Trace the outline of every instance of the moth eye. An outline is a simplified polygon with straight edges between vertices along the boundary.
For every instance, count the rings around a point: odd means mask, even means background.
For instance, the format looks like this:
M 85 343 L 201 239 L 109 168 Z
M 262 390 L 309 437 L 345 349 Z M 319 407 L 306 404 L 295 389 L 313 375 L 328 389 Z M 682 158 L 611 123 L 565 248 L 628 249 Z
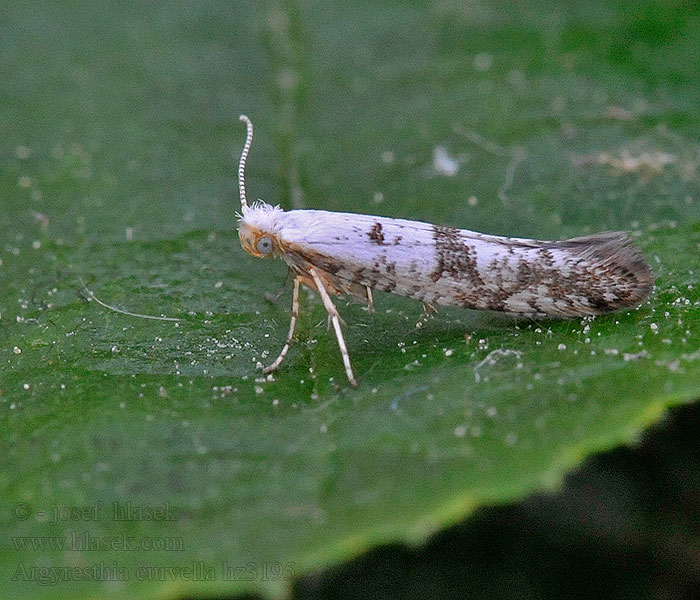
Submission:
M 269 236 L 265 236 L 258 239 L 256 243 L 256 247 L 259 252 L 264 255 L 272 253 L 273 248 L 273 244 L 272 240 Z

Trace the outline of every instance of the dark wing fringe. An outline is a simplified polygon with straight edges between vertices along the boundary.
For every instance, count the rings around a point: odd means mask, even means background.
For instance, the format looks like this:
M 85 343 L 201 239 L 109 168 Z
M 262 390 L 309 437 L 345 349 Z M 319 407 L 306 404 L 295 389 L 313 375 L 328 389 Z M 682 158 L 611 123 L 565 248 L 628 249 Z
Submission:
M 631 295 L 627 301 L 634 303 L 643 300 L 654 286 L 654 274 L 639 248 L 635 245 L 626 232 L 604 232 L 593 235 L 573 238 L 559 242 L 559 248 L 565 249 L 577 258 L 606 269 L 610 277 L 629 290 Z

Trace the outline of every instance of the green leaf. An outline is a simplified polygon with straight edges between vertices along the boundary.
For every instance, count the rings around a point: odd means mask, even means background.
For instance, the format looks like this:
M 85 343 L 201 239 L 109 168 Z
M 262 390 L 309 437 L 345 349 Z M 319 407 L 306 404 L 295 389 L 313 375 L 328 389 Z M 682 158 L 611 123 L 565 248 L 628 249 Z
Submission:
M 700 245 L 698 138 L 700 17 L 680 5 L 642 4 L 634 11 L 606 3 L 490 4 L 262 3 L 49 3 L 41 9 L 19 0 L 0 26 L 3 119 L 0 123 L 0 387 L 2 596 L 99 598 L 206 596 L 254 591 L 283 596 L 292 578 L 393 540 L 417 543 L 484 504 L 511 501 L 559 483 L 564 472 L 593 452 L 632 441 L 670 405 L 697 398 L 700 363 L 697 256 Z M 285 279 L 283 263 L 257 261 L 240 250 L 236 232 L 235 167 L 245 131 L 236 118 L 243 111 L 253 118 L 257 133 L 248 168 L 249 194 L 288 207 L 324 208 L 422 220 L 498 234 L 554 239 L 612 229 L 631 229 L 658 276 L 656 292 L 639 309 L 590 320 L 537 322 L 451 309 L 429 318 L 411 301 L 378 293 L 376 313 L 339 302 L 359 389 L 348 389 L 336 345 L 318 299 L 304 294 L 298 341 L 274 378 L 262 378 L 256 364 L 274 359 L 287 333 L 289 291 L 275 305 L 264 299 Z M 93 301 L 85 285 L 103 302 L 126 311 L 179 318 L 178 322 L 148 320 L 117 313 Z M 434 167 L 435 152 L 447 153 L 459 166 L 453 177 Z

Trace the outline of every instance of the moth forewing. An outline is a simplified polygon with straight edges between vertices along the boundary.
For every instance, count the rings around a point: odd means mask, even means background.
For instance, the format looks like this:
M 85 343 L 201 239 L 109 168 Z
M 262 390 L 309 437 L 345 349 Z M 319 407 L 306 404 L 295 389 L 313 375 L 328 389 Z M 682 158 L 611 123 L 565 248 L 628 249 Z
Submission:
M 356 385 L 340 324 L 340 318 L 329 296 L 353 296 L 373 305 L 372 290 L 376 289 L 422 301 L 427 305 L 456 306 L 473 309 L 499 311 L 528 317 L 573 317 L 602 314 L 636 306 L 647 296 L 653 286 L 653 274 L 644 257 L 625 232 L 610 232 L 560 241 L 545 241 L 497 236 L 415 221 L 357 214 L 310 210 L 286 211 L 259 201 L 248 207 L 245 194 L 244 168 L 252 137 L 252 125 L 247 117 L 242 116 L 249 130 L 239 166 L 239 187 L 241 198 L 239 233 L 243 248 L 255 257 L 280 256 L 295 275 L 292 316 L 288 338 L 279 356 L 265 371 L 275 370 L 285 357 L 292 341 L 298 310 L 298 288 L 303 284 L 318 292 L 332 322 L 349 382 Z
M 546 241 L 501 237 L 414 221 L 325 211 L 299 210 L 285 213 L 280 217 L 279 242 L 288 250 L 281 255 L 292 268 L 309 264 L 327 273 L 331 285 L 337 289 L 353 284 L 412 298 L 430 304 L 507 312 L 516 315 L 536 317 L 561 317 L 600 314 L 634 306 L 647 295 L 653 284 L 652 274 L 642 255 L 624 232 L 612 232 L 561 241 Z

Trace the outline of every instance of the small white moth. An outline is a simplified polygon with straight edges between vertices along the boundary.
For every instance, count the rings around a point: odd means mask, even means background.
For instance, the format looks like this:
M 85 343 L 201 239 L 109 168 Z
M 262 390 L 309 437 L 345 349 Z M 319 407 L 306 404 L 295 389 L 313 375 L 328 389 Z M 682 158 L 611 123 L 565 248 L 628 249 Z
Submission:
M 341 320 L 330 295 L 355 297 L 373 307 L 373 288 L 419 300 L 428 305 L 455 306 L 535 317 L 574 317 L 600 314 L 637 306 L 653 288 L 653 274 L 641 253 L 632 243 L 625 232 L 610 232 L 560 241 L 540 241 L 529 239 L 501 237 L 409 220 L 316 210 L 283 210 L 259 200 L 248 207 L 245 186 L 245 166 L 253 135 L 252 122 L 243 114 L 239 119 L 247 125 L 247 136 L 239 163 L 238 178 L 241 207 L 238 230 L 242 248 L 257 258 L 281 256 L 294 274 L 291 322 L 287 339 L 277 359 L 263 370 L 268 373 L 280 366 L 291 345 L 298 315 L 300 285 L 305 285 L 318 293 L 333 325 L 349 382 L 357 386 L 341 329 Z

